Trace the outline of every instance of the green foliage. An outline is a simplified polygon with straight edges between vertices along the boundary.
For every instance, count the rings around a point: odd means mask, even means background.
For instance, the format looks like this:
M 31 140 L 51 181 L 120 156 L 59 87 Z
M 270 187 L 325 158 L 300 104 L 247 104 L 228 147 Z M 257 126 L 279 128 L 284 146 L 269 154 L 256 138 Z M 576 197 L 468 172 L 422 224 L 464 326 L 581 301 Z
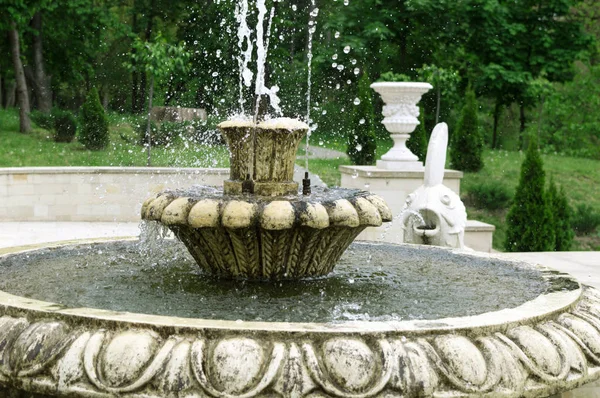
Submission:
M 509 205 L 512 198 L 509 188 L 503 184 L 493 181 L 484 181 L 480 183 L 470 186 L 467 192 L 468 203 L 479 209 L 484 209 L 494 211 L 508 208 Z
M 409 150 L 418 157 L 420 161 L 424 162 L 426 156 L 428 141 L 428 136 L 425 127 L 425 118 L 424 111 L 422 107 L 420 107 L 419 122 L 420 123 L 416 128 L 411 134 L 406 144 Z
M 222 121 L 220 117 L 213 115 L 208 115 L 206 120 L 194 120 L 191 125 L 192 128 L 187 130 L 187 136 L 191 141 L 199 144 L 212 145 L 221 145 L 225 144 L 224 139 L 216 126 Z
M 557 85 L 557 89 L 550 94 L 543 105 L 538 126 L 541 146 L 544 150 L 576 156 L 600 159 L 600 65 L 592 66 L 586 66 L 578 63 L 578 72 L 575 77 L 574 81 L 561 85 Z
M 536 139 L 532 137 L 529 144 L 525 159 L 521 167 L 521 174 L 513 202 L 506 219 L 507 227 L 507 235 L 505 243 L 505 250 L 511 252 L 552 251 L 555 246 L 555 235 L 551 210 L 545 190 L 545 174 Z
M 578 236 L 590 235 L 595 232 L 600 224 L 600 212 L 590 205 L 585 203 L 577 205 L 572 221 L 572 225 L 575 232 Z
M 377 80 L 380 82 L 409 82 L 412 80 L 408 75 L 400 73 L 395 73 L 391 71 L 386 72 L 381 74 L 379 79 Z
M 561 185 L 560 191 L 557 188 L 553 178 L 551 178 L 547 193 L 548 195 L 548 199 L 553 218 L 553 224 L 555 235 L 555 241 L 554 250 L 559 251 L 567 251 L 570 249 L 573 242 L 574 234 L 571 224 L 572 214 L 572 210 L 568 203 L 565 191 Z
M 477 172 L 483 168 L 483 139 L 479 124 L 477 110 L 477 103 L 475 93 L 471 90 L 467 90 L 466 95 L 466 101 L 462 111 L 461 117 L 456 130 L 451 136 L 450 157 L 451 166 L 456 169 L 468 172 Z
M 85 102 L 82 107 L 80 116 L 82 127 L 80 131 L 79 140 L 87 149 L 94 150 L 101 150 L 108 146 L 109 140 L 108 121 L 104 109 L 101 105 L 97 89 L 93 87 L 88 94 Z
M 351 131 L 348 140 L 347 154 L 354 165 L 370 165 L 375 163 L 375 154 L 377 145 L 375 131 L 373 126 L 375 119 L 372 104 L 372 92 L 370 88 L 370 80 L 364 71 L 359 83 L 358 88 L 357 97 L 360 102 L 355 106 L 353 119 L 354 123 L 354 131 Z
M 159 123 L 153 121 L 150 123 L 151 139 L 151 145 L 154 147 L 169 147 L 178 143 L 187 133 L 189 129 L 193 129 L 191 122 L 172 122 L 166 121 Z M 137 129 L 139 137 L 139 141 L 142 146 L 147 145 L 147 140 L 146 133 L 147 125 L 145 122 L 138 125 Z
M 31 119 L 37 126 L 47 130 L 52 130 L 54 127 L 54 117 L 53 113 L 43 112 L 35 110 L 30 113 Z
M 52 110 L 52 114 L 54 121 L 54 138 L 55 142 L 69 143 L 73 141 L 76 135 L 77 129 L 77 122 L 75 116 L 69 111 L 56 108 Z

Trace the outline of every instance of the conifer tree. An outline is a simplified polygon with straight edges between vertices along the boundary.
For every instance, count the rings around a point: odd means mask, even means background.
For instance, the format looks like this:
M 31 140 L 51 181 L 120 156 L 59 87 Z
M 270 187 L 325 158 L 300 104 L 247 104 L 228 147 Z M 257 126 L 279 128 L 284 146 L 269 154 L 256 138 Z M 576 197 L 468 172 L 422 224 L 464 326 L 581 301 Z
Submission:
M 92 88 L 89 92 L 83 105 L 81 111 L 81 115 L 82 127 L 80 133 L 79 140 L 87 149 L 94 150 L 101 150 L 108 146 L 109 140 L 108 121 L 104 109 L 101 105 L 98 92 L 96 88 Z
M 522 164 L 520 178 L 512 205 L 507 215 L 507 235 L 505 245 L 505 250 L 511 252 L 552 251 L 555 246 L 555 239 L 553 219 L 545 188 L 545 173 L 543 167 L 543 162 L 538 150 L 537 138 L 532 137 L 529 144 L 525 159 Z
M 459 170 L 469 172 L 477 172 L 483 168 L 483 138 L 479 126 L 477 111 L 477 102 L 474 90 L 468 89 L 465 96 L 465 102 L 458 125 L 451 138 L 450 157 L 451 166 Z
M 348 138 L 348 144 L 347 153 L 354 165 L 371 165 L 375 163 L 376 143 L 376 137 L 374 125 L 375 120 L 372 102 L 372 91 L 370 87 L 371 83 L 367 74 L 364 71 L 358 83 L 357 99 L 361 102 L 354 106 L 354 131 L 351 131 Z
M 559 251 L 568 251 L 572 244 L 574 236 L 574 232 L 571 225 L 572 210 L 569 205 L 563 186 L 558 190 L 553 178 L 551 178 L 547 193 L 550 206 L 553 218 L 553 224 L 555 236 L 555 241 L 554 250 Z
M 411 133 L 410 137 L 406 144 L 409 150 L 418 157 L 420 161 L 424 162 L 426 154 L 428 142 L 427 133 L 425 128 L 424 117 L 424 111 L 422 107 L 419 107 L 419 120 L 420 124 L 416 127 L 415 131 Z

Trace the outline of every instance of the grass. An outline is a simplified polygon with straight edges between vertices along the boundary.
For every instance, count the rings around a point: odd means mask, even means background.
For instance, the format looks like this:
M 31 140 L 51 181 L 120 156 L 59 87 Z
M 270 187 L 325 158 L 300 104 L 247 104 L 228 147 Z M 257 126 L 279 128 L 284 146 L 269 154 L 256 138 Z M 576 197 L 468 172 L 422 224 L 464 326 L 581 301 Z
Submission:
M 51 166 L 146 166 L 146 149 L 136 144 L 137 136 L 133 129 L 131 120 L 120 118 L 114 115 L 110 116 L 110 143 L 107 149 L 99 151 L 88 151 L 79 143 L 75 141 L 71 143 L 54 143 L 52 132 L 45 130 L 34 125 L 33 131 L 28 134 L 22 134 L 18 132 L 19 124 L 17 111 L 13 110 L 0 110 L 0 141 L 4 149 L 0 152 L 0 167 Z M 152 148 L 152 166 L 187 167 L 228 167 L 229 162 L 227 149 L 223 146 L 216 146 L 200 145 L 184 141 L 167 148 Z

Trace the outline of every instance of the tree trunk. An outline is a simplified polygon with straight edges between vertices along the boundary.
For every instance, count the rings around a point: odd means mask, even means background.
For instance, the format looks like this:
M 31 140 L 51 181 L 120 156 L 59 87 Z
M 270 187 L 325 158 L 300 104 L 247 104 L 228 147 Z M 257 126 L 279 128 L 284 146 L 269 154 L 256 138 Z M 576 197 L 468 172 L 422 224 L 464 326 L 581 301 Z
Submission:
M 524 103 L 520 103 L 520 121 L 519 138 L 518 142 L 519 150 L 523 150 L 524 132 L 526 127 L 526 123 L 525 108 Z
M 146 133 L 147 153 L 147 166 L 150 167 L 151 165 L 151 149 L 152 145 L 151 134 L 151 115 L 153 95 L 154 80 L 154 76 L 151 76 L 149 92 L 148 111 L 147 115 L 148 117 Z
M 35 31 L 33 38 L 33 48 L 34 74 L 35 82 L 34 87 L 36 94 L 37 105 L 39 110 L 46 113 L 51 111 L 52 105 L 52 96 L 50 84 L 50 79 L 47 75 L 44 68 L 43 50 L 42 21 L 41 13 L 39 11 L 34 14 L 32 21 L 32 26 Z
M 493 128 L 492 145 L 492 149 L 497 149 L 498 141 L 498 133 L 497 135 L 499 121 L 502 111 L 502 107 L 501 103 L 499 99 L 496 99 L 496 102 L 493 115 Z
M 17 97 L 20 115 L 20 132 L 27 133 L 31 131 L 31 122 L 29 117 L 30 109 L 29 100 L 23 67 L 21 60 L 20 49 L 19 34 L 17 30 L 16 23 L 11 22 L 11 28 L 9 31 L 9 39 L 11 50 L 14 71 L 16 80 L 17 90 Z

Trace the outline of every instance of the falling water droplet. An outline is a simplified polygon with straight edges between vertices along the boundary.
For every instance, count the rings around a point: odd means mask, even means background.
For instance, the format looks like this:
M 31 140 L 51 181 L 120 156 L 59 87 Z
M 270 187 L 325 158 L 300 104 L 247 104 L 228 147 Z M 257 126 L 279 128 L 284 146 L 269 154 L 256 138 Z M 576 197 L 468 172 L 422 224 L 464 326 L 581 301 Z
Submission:
M 220 74 L 219 73 L 215 71 L 215 72 L 212 73 L 213 78 L 214 77 L 216 77 Z
M 358 62 L 357 61 L 356 59 L 352 59 L 351 61 L 352 65 L 354 65 Z
M 349 5 L 349 0 L 344 0 L 344 5 L 347 6 Z
M 297 7 L 294 3 L 291 7 L 293 11 L 297 11 Z
M 362 151 L 362 147 L 363 148 L 361 144 L 357 144 L 356 147 L 355 147 L 358 152 Z
M 332 63 L 332 68 L 335 68 L 339 65 L 337 63 Z
M 344 53 L 348 54 L 349 53 L 351 49 L 350 46 L 345 46 L 343 50 L 344 52 Z
M 336 39 L 340 37 L 340 32 L 338 31 L 339 32 L 335 32 L 334 36 Z
M 337 66 L 337 68 L 339 71 L 343 71 L 344 69 L 344 65 L 340 64 Z
M 337 60 L 338 56 L 338 54 L 333 54 L 332 57 L 333 60 Z
M 339 83 L 335 85 L 337 86 L 335 88 L 339 90 L 340 88 L 340 84 Z
M 355 98 L 353 102 L 355 106 L 356 105 L 358 105 L 362 102 L 361 101 L 359 98 Z
M 323 110 L 322 113 L 322 115 L 326 115 L 327 114 L 327 110 Z
M 355 75 L 358 75 L 360 73 L 360 69 L 359 68 L 355 68 L 353 71 Z
M 363 123 L 364 125 L 366 121 L 364 118 L 359 120 L 359 124 L 363 125 Z
M 324 145 L 324 141 L 322 140 L 319 141 L 319 146 L 323 146 Z
M 346 83 L 350 85 L 352 82 L 349 78 L 346 82 Z

